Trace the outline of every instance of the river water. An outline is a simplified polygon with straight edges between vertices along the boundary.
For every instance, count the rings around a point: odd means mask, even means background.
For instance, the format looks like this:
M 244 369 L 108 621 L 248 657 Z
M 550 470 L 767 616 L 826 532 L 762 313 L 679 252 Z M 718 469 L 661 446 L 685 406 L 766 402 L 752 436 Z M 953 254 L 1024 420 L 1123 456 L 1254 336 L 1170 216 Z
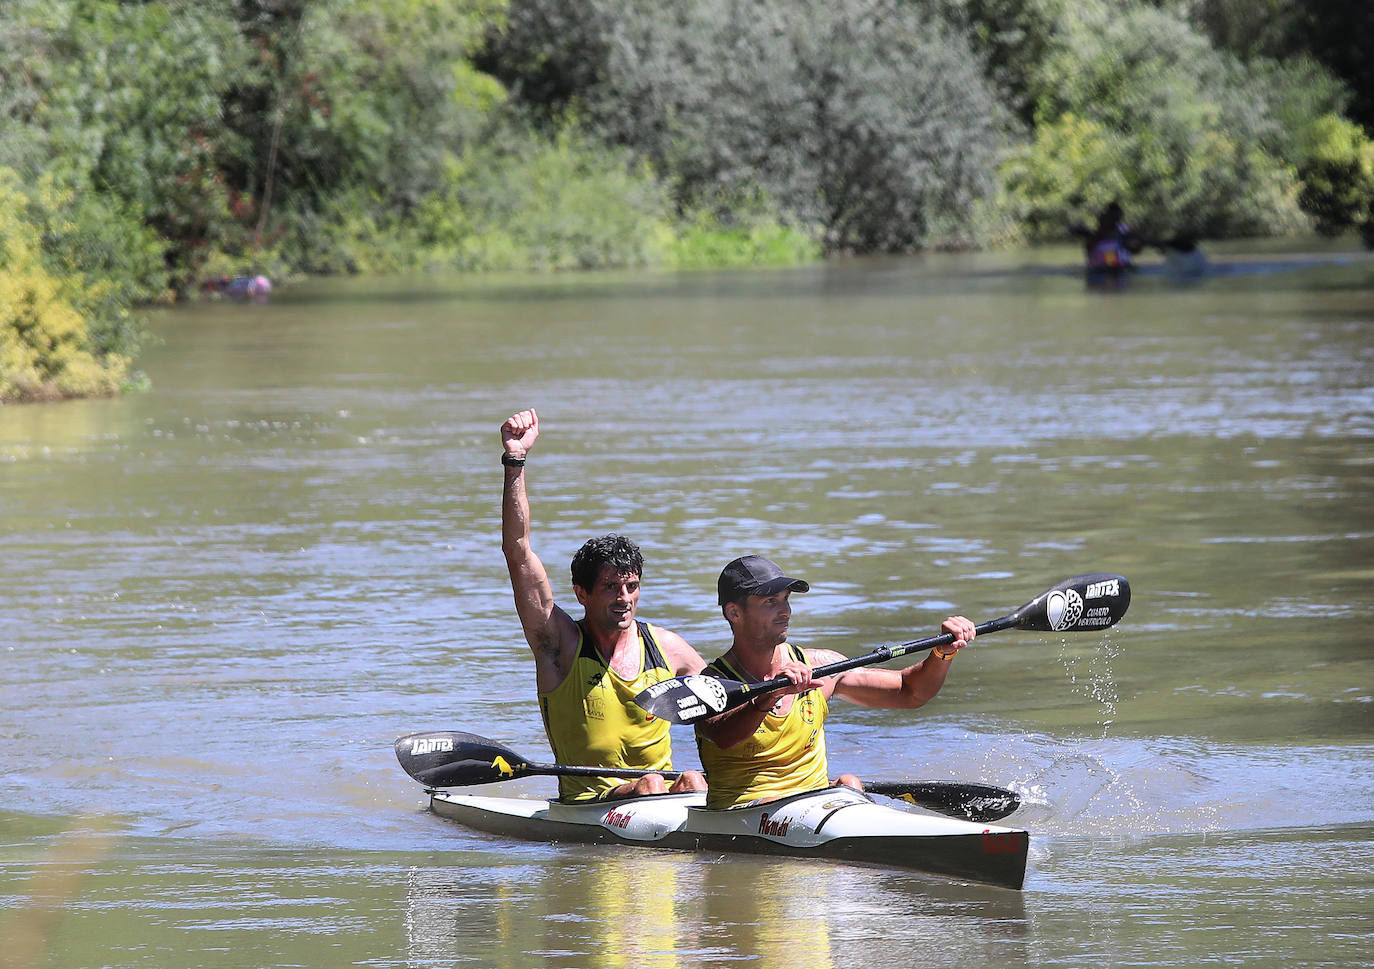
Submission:
M 1084 287 L 1070 249 L 835 263 L 797 269 L 721 273 L 332 281 L 279 289 L 269 305 L 199 304 L 160 313 L 144 361 L 153 390 L 122 399 L 0 409 L 0 501 L 5 533 L 0 600 L 0 964 L 9 967 L 519 967 L 1344 966 L 1374 962 L 1374 350 L 1374 260 L 1358 251 L 1239 247 L 1212 253 L 1217 273 L 1192 285 L 1147 272 L 1116 292 Z M 794 601 L 793 641 L 852 654 L 932 633 L 950 612 L 991 620 L 1069 575 L 1104 570 L 1129 576 L 1135 597 L 1124 621 L 1100 635 L 995 634 L 960 656 L 940 697 L 916 713 L 835 706 L 828 731 L 832 767 L 871 777 L 954 778 L 1013 786 L 1027 802 L 1010 820 L 1032 832 L 1027 884 L 1021 894 L 911 873 L 837 864 L 517 843 L 438 820 L 391 753 L 401 732 L 464 728 L 549 760 L 499 547 L 499 422 L 531 405 L 545 428 L 528 466 L 537 546 L 569 608 L 568 558 L 585 537 L 618 529 L 642 544 L 647 559 L 641 615 L 680 631 L 711 659 L 729 642 L 714 600 L 715 575 L 731 556 L 763 551 L 814 586 Z M 554 782 L 534 777 L 485 791 L 547 796 Z M 679 767 L 697 763 L 689 728 L 674 728 Z

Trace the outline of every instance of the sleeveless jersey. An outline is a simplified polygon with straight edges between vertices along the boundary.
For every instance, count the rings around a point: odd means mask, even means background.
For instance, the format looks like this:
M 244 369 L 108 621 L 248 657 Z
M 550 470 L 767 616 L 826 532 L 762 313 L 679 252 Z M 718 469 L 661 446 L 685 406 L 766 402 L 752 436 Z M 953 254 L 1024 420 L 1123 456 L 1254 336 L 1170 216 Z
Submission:
M 624 679 L 614 672 L 583 633 L 580 624 L 577 654 L 564 680 L 550 692 L 538 694 L 546 733 L 557 764 L 586 765 L 652 770 L 671 770 L 671 740 L 668 722 L 650 715 L 632 701 L 640 691 L 673 676 L 646 622 L 636 622 L 640 646 L 640 671 L 634 679 Z M 559 799 L 563 801 L 592 800 L 602 796 L 624 781 L 610 777 L 565 777 L 559 777 Z
M 768 712 L 752 737 L 724 750 L 698 730 L 697 741 L 700 758 L 708 779 L 707 808 L 726 808 L 743 806 L 760 799 L 776 797 L 829 786 L 829 779 L 823 726 L 828 710 L 828 701 L 818 687 L 794 697 L 791 709 L 781 717 Z M 732 667 L 721 658 L 709 664 L 703 672 L 749 683 L 751 678 Z M 798 647 L 786 644 L 796 659 L 805 663 L 805 656 Z

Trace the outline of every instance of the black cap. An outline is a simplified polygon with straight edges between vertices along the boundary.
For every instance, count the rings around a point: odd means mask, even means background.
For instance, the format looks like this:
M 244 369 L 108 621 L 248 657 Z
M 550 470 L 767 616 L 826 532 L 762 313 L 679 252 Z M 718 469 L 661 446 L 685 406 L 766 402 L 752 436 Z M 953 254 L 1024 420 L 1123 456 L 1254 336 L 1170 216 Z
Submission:
M 731 561 L 723 570 L 718 581 L 719 605 L 736 602 L 749 595 L 768 596 L 789 589 L 804 593 L 809 591 L 810 585 L 806 581 L 786 576 L 778 565 L 769 559 L 758 555 L 747 555 Z

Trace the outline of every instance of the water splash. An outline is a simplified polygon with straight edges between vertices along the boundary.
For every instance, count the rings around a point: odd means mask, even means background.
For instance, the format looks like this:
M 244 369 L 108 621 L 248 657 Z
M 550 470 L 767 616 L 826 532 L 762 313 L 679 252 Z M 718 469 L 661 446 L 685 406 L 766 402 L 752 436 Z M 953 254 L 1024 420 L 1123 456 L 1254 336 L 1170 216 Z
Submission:
M 1059 659 L 1069 677 L 1070 686 L 1073 691 L 1100 705 L 1102 710 L 1097 719 L 1101 737 L 1105 738 L 1117 717 L 1119 697 L 1114 674 L 1113 663 L 1121 653 L 1120 644 L 1107 633 L 1098 647 L 1086 654 L 1072 652 L 1068 639 L 1061 639 Z

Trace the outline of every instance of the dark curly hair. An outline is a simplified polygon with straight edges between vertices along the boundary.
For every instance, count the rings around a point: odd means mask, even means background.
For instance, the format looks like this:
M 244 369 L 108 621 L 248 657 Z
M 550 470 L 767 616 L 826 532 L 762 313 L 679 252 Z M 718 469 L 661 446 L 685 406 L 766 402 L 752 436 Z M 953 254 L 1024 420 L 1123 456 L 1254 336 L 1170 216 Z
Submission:
M 590 590 L 594 587 L 603 567 L 610 564 L 621 575 L 630 574 L 642 577 L 643 557 L 638 546 L 623 536 L 610 534 L 586 541 L 574 556 L 571 563 L 571 577 L 574 585 L 585 590 Z

